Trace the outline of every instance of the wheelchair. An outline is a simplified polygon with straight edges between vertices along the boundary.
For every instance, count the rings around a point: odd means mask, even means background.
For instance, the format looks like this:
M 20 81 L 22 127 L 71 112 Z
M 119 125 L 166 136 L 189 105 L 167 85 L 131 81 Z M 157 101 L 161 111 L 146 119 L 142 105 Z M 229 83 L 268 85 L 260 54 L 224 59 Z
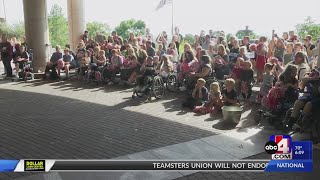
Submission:
M 34 74 L 32 72 L 33 68 L 32 70 L 32 62 L 30 61 L 25 61 L 21 62 L 17 62 L 17 63 L 21 63 L 22 65 L 22 67 L 18 73 L 17 71 L 17 76 L 19 77 L 12 78 L 12 82 L 14 82 L 16 80 L 28 82 L 29 80 L 33 80 L 34 78 Z M 19 66 L 21 67 L 20 64 Z
M 149 77 L 151 77 L 151 78 L 149 82 L 144 82 L 144 86 L 142 89 L 138 89 L 134 88 L 134 89 L 132 97 L 133 98 L 137 97 L 135 96 L 142 97 L 145 95 L 148 95 L 148 98 L 154 97 L 157 99 L 161 99 L 163 96 L 165 92 L 165 84 L 162 77 L 158 75 L 154 75 Z M 146 77 L 144 77 L 144 81 L 145 81 Z M 145 85 L 146 84 L 148 85 Z
M 179 82 L 177 76 L 177 74 L 175 73 L 170 73 L 165 79 L 164 77 L 164 81 L 166 85 L 166 89 L 170 92 L 175 92 L 179 91 L 179 88 L 182 84 L 182 82 Z
M 92 65 L 91 63 L 91 68 L 88 69 L 85 75 L 85 79 L 87 83 L 90 83 L 95 82 L 98 86 L 100 82 L 102 82 L 103 79 L 102 74 L 103 76 L 104 66 L 97 66 L 94 62 Z
M 266 110 L 260 109 L 254 118 L 255 122 L 258 123 L 262 120 L 264 120 L 268 121 L 270 125 L 274 126 L 275 128 L 280 130 L 284 130 L 285 124 L 286 124 L 286 120 L 290 118 L 292 110 L 292 108 L 299 95 L 298 94 L 299 92 L 295 90 L 290 91 L 292 92 L 286 92 L 287 96 L 285 97 L 280 98 L 279 101 L 278 106 L 273 110 Z M 292 95 L 292 97 L 288 97 L 288 95 L 289 93 Z M 295 97 L 293 97 L 294 94 Z

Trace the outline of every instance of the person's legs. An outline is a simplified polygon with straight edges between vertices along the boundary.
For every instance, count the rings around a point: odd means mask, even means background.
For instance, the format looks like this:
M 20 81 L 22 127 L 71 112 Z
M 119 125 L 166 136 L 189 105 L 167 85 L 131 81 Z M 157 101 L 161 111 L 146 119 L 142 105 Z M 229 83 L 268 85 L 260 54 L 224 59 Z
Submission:
M 304 114 L 302 121 L 304 129 L 305 128 L 309 128 L 311 126 L 312 120 L 311 115 L 312 115 L 311 111 L 312 113 L 312 103 L 310 102 L 308 102 L 305 106 L 303 110 L 303 114 Z
M 312 108 L 312 104 L 313 103 L 309 102 L 304 106 L 303 111 L 293 128 L 297 131 L 301 130 L 301 128 L 308 128 L 310 125 L 311 114 Z
M 11 62 L 11 58 L 5 58 L 4 60 L 3 58 L 3 63 L 6 71 L 6 75 L 7 73 L 6 77 L 12 77 L 12 71 Z
M 58 63 L 56 68 L 59 76 L 60 76 L 62 68 L 66 65 L 65 64 L 63 60 L 58 60 Z
M 1 75 L 6 75 L 7 73 L 5 66 L 5 63 L 2 59 L 2 61 L 4 68 L 4 73 Z
M 49 72 L 52 65 L 52 63 L 51 62 L 47 62 L 46 68 L 45 69 L 45 73 L 48 73 Z
M 128 79 L 128 83 L 133 83 L 136 78 L 137 74 L 136 70 L 135 72 L 134 70 L 130 75 Z
M 64 70 L 66 74 L 67 79 L 69 76 L 69 70 L 70 64 L 67 64 L 67 62 L 64 66 Z
M 296 119 L 296 117 L 297 119 L 300 112 L 304 107 L 306 103 L 307 102 L 305 102 L 301 100 L 297 100 L 294 104 L 293 109 L 291 115 L 291 117 Z
M 20 64 L 19 63 L 15 63 L 16 79 L 17 78 L 19 78 L 19 74 L 20 68 L 19 69 Z

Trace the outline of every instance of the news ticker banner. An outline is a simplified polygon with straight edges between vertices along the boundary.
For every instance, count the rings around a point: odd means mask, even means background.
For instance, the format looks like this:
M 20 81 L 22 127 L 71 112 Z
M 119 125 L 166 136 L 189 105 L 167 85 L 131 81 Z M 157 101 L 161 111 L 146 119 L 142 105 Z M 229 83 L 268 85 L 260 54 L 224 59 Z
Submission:
M 227 161 L 150 161 L 152 160 L 141 161 L 107 160 L 0 160 L 0 172 L 28 172 L 33 171 L 33 172 L 70 171 L 150 171 L 148 170 L 157 171 L 155 170 L 164 171 L 251 171 L 284 172 L 305 172 L 312 171 L 312 160 L 292 160 L 288 163 L 281 160 L 276 161 L 272 160 L 249 160 Z
M 181 171 L 185 170 L 200 171 L 254 171 L 277 172 L 312 172 L 313 168 L 312 153 L 312 141 L 292 141 L 291 137 L 287 135 L 271 135 L 264 148 L 267 153 L 271 155 L 271 160 L 248 160 L 226 161 L 221 161 L 209 160 L 205 161 L 201 160 L 182 161 L 160 160 L 152 160 L 138 161 L 126 160 L 128 161 L 120 160 L 42 160 L 0 160 L 0 172 L 17 172 L 40 171 L 50 172 L 51 171 L 131 171 L 166 170 Z

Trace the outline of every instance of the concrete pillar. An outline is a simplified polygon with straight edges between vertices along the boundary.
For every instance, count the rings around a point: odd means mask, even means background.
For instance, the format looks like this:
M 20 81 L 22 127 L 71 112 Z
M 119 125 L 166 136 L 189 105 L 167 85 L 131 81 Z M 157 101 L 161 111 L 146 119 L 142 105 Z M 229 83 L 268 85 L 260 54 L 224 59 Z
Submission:
M 85 13 L 84 0 L 68 0 L 68 14 L 69 34 L 69 39 L 70 45 L 72 50 L 75 50 L 80 40 L 81 34 L 82 36 L 85 30 L 86 30 Z
M 6 16 L 5 5 L 4 0 L 0 0 L 0 21 L 1 23 L 5 23 L 6 21 Z
M 34 72 L 44 71 L 46 63 L 49 59 L 50 46 L 49 45 L 49 30 L 48 25 L 47 4 L 47 0 L 23 0 L 24 17 L 26 37 L 27 44 L 29 49 L 33 49 L 33 66 Z

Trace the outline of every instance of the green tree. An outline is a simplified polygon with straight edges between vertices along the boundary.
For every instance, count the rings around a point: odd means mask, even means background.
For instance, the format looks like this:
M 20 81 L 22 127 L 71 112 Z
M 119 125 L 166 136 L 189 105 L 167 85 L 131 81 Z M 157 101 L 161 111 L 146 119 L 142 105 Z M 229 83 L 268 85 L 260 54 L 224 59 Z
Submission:
M 86 26 L 88 31 L 89 31 L 89 36 L 92 38 L 94 38 L 96 34 L 96 32 L 98 32 L 103 35 L 105 36 L 109 36 L 110 34 L 111 29 L 109 25 L 105 23 L 102 23 L 94 21 L 92 22 L 88 22 Z
M 308 17 L 307 17 L 303 23 L 299 24 L 296 25 L 296 30 L 300 38 L 305 38 L 306 35 L 311 35 L 314 39 L 317 38 L 317 39 L 320 38 L 320 24 L 316 24 L 312 19 L 310 16 Z
M 230 33 L 229 32 L 226 36 L 226 41 L 229 42 L 231 37 L 234 36 Z
M 218 37 L 220 36 L 220 31 L 214 31 L 213 34 L 213 36 Z
M 117 31 L 118 35 L 126 39 L 129 37 L 129 33 L 132 32 L 136 35 L 141 34 L 145 34 L 145 30 L 146 26 L 145 22 L 141 20 L 129 19 L 131 20 L 127 20 L 120 22 L 120 24 L 114 29 Z
M 240 30 L 236 32 L 236 37 L 240 39 L 243 39 L 244 36 L 249 36 L 251 40 L 252 39 L 255 39 L 259 36 L 256 34 L 251 30 L 250 31 L 248 26 L 245 26 L 247 27 L 243 30 Z
M 194 35 L 190 34 L 186 34 L 184 38 L 184 40 L 186 43 L 193 44 L 195 41 Z
M 51 9 L 50 13 L 48 17 L 49 32 L 50 42 L 52 47 L 59 45 L 63 46 L 68 43 L 68 36 L 69 38 L 68 29 L 68 24 L 67 20 L 64 16 L 62 9 L 58 4 L 54 4 Z
M 16 37 L 18 41 L 19 40 L 23 40 L 22 39 L 25 35 L 25 31 L 24 24 L 21 22 L 14 24 L 11 25 L 6 23 L 0 23 L 0 34 L 4 34 L 9 38 Z
M 21 39 L 25 37 L 25 26 L 23 22 L 19 22 L 19 23 L 14 24 L 13 23 L 12 28 L 14 35 L 18 40 L 23 40 Z

